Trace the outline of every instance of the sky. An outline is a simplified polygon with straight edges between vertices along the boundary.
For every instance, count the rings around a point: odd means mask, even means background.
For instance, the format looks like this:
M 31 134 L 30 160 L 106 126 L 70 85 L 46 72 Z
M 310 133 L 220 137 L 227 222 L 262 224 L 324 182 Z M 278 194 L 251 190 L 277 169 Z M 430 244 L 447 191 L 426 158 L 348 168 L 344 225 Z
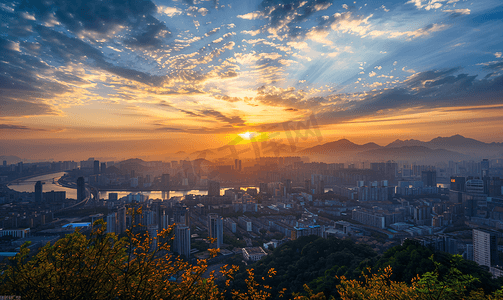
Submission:
M 178 151 L 191 152 L 245 141 L 253 136 L 281 141 L 293 136 L 299 145 L 316 144 L 346 138 L 357 143 L 373 142 L 384 145 L 396 139 L 417 139 L 426 141 L 436 137 L 459 134 L 486 142 L 503 142 L 503 3 L 499 0 L 466 1 L 462 0 L 344 1 L 307 0 L 303 1 L 199 1 L 123 0 L 108 1 L 25 0 L 0 2 L 0 155 L 15 155 L 25 158 L 83 159 L 87 156 L 128 156 L 163 157 Z M 309 135 L 306 128 L 316 128 L 316 134 Z

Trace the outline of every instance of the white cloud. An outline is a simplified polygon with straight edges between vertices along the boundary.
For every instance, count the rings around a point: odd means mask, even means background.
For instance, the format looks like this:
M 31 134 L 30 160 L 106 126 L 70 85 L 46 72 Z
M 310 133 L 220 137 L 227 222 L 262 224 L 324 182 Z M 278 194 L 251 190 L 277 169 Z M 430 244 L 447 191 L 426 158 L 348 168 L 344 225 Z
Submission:
M 402 71 L 410 73 L 417 73 L 412 69 L 407 69 L 409 70 L 404 69 L 406 68 L 406 66 L 402 68 Z
M 503 54 L 501 53 L 503 52 L 498 52 L 494 53 L 494 54 L 496 58 L 501 58 Z
M 395 38 L 399 37 L 406 36 L 410 38 L 415 38 L 428 35 L 431 33 L 443 30 L 449 27 L 450 26 L 446 25 L 433 24 L 433 25 L 423 28 L 418 29 L 414 31 L 396 32 L 390 33 L 390 38 Z
M 391 10 L 387 9 L 383 4 L 380 8 L 382 8 L 385 12 L 389 12 Z
M 247 30 L 241 31 L 241 33 L 246 34 L 248 34 L 254 36 L 258 35 L 260 33 L 260 29 L 256 29 L 258 30 L 250 31 L 245 31 Z
M 291 41 L 292 42 L 287 42 L 287 45 L 294 48 L 301 50 L 307 50 L 309 49 L 309 45 L 305 42 L 301 42 Z
M 257 11 L 258 12 L 254 12 L 248 13 L 244 15 L 239 15 L 236 17 L 240 18 L 250 20 L 256 19 L 261 17 L 264 15 L 261 12 Z
M 462 14 L 469 15 L 471 11 L 469 10 L 471 9 L 454 9 L 450 10 L 443 10 L 443 12 L 446 12 L 456 14 Z
M 204 8 L 199 8 L 198 11 L 202 16 L 206 16 L 208 12 L 208 9 Z
M 443 4 L 439 2 L 444 2 L 447 0 L 425 0 L 427 1 L 419 0 L 411 0 L 405 3 L 408 4 L 410 3 L 415 5 L 418 9 L 422 9 L 423 8 L 426 10 L 437 9 L 441 7 L 442 7 Z
M 178 15 L 182 13 L 183 12 L 174 7 L 168 7 L 160 5 L 161 6 L 157 6 L 157 12 L 161 14 L 168 15 L 166 16 L 173 17 L 174 15 Z
M 369 73 L 369 77 L 373 77 L 377 75 L 374 71 L 372 71 Z

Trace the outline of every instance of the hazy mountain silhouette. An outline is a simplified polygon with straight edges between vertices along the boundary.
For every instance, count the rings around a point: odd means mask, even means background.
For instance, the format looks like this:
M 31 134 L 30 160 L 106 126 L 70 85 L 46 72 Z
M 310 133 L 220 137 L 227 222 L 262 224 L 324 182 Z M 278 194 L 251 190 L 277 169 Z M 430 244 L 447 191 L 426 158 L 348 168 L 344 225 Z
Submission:
M 357 152 L 375 149 L 381 148 L 382 147 L 374 143 L 368 143 L 363 145 L 359 145 L 352 142 L 346 139 L 342 139 L 337 141 L 331 142 L 302 150 L 297 153 L 304 155 L 327 155 L 334 154 L 342 152 L 347 152 L 351 151 L 353 152 Z
M 444 149 L 458 152 L 470 156 L 474 159 L 484 158 L 499 157 L 503 155 L 503 143 L 487 143 L 483 142 L 457 134 L 450 137 L 438 137 L 433 139 L 428 142 L 424 142 L 412 139 L 403 141 L 398 139 L 384 147 L 389 148 L 419 146 L 427 147 L 431 149 Z
M 488 158 L 494 158 L 503 156 L 503 143 L 486 143 L 470 138 L 466 138 L 460 135 L 454 135 L 450 137 L 438 137 L 426 142 L 414 139 L 404 140 L 398 139 L 383 147 L 373 143 L 369 143 L 362 145 L 356 144 L 346 139 L 331 142 L 304 149 L 296 153 L 303 155 L 341 157 L 347 158 L 351 157 L 360 159 L 371 160 L 390 160 L 435 161 L 441 161 Z

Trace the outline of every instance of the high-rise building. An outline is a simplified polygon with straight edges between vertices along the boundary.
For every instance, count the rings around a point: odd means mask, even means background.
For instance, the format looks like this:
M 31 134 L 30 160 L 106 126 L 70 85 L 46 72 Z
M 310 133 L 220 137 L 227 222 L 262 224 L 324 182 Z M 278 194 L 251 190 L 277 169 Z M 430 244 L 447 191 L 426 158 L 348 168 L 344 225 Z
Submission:
M 3 167 L 7 167 L 7 161 L 5 160 L 3 160 Z
M 175 228 L 175 234 L 174 238 L 173 247 L 175 252 L 178 252 L 179 255 L 183 255 L 187 260 L 190 256 L 191 248 L 191 242 L 190 237 L 191 239 L 190 229 L 188 226 L 182 225 L 177 225 Z
M 106 223 L 107 229 L 107 233 L 116 233 L 117 235 L 117 220 L 117 212 L 113 212 L 115 213 L 108 214 L 106 219 L 107 225 Z
M 120 207 L 117 212 L 117 225 L 116 234 L 122 234 L 126 232 L 126 211 L 127 213 L 126 207 L 122 206 L 124 207 Z
M 220 183 L 216 181 L 212 181 L 208 180 L 208 196 L 220 196 Z
M 465 190 L 466 177 L 451 177 L 450 184 L 450 190 L 464 192 Z
M 162 191 L 169 191 L 170 181 L 170 174 L 162 174 L 161 181 Z
M 424 186 L 429 187 L 436 187 L 437 185 L 436 175 L 436 171 L 422 171 L 421 174 L 421 178 L 423 182 Z
M 99 174 L 100 172 L 100 163 L 97 159 L 96 161 L 95 159 L 94 163 L 93 167 L 94 166 L 93 170 L 95 175 Z
M 471 195 L 483 195 L 484 193 L 484 184 L 483 180 L 477 179 L 471 179 L 466 182 L 465 190 L 466 188 L 466 193 L 470 194 Z
M 217 214 L 216 213 L 212 213 L 208 214 L 208 226 L 209 238 L 216 238 L 216 242 L 212 244 L 215 245 L 215 248 L 220 248 L 223 243 L 223 218 Z
M 488 159 L 483 159 L 481 162 L 481 178 L 488 176 L 489 176 L 489 170 L 490 166 L 489 161 Z
M 493 231 L 482 229 L 473 229 L 473 253 L 474 261 L 480 265 L 490 267 L 498 264 L 497 238 L 498 233 Z
M 85 181 L 83 177 L 79 177 L 77 180 L 77 200 L 78 202 L 82 201 L 86 198 Z
M 188 207 L 179 204 L 173 207 L 173 222 L 176 224 L 184 225 L 186 226 L 190 226 L 190 221 L 189 223 L 190 218 L 189 211 Z
M 104 163 L 101 163 L 101 172 L 103 175 L 106 171 L 107 166 L 106 162 L 102 162 Z
M 37 181 L 35 185 L 35 202 L 38 204 L 42 203 L 43 195 L 43 186 L 41 181 Z

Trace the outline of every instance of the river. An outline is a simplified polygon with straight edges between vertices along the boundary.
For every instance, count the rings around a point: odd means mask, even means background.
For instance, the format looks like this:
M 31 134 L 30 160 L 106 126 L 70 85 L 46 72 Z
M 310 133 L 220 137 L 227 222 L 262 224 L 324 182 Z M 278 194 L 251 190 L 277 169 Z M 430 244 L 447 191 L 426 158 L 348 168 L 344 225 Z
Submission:
M 35 184 L 38 180 L 43 182 L 43 192 L 56 191 L 66 191 L 66 197 L 76 199 L 77 195 L 76 189 L 66 187 L 59 185 L 57 181 L 66 173 L 64 172 L 59 172 L 50 174 L 29 178 L 17 184 L 9 184 L 9 188 L 19 192 L 34 192 L 35 188 Z M 169 197 L 182 197 L 189 194 L 196 195 L 207 195 L 208 191 L 206 190 L 190 190 L 186 191 L 169 191 Z M 119 199 L 131 193 L 136 193 L 138 192 L 124 191 L 104 191 L 99 193 L 100 199 L 108 199 L 109 193 L 117 193 Z M 162 191 L 144 191 L 140 194 L 148 195 L 150 199 L 162 199 Z M 221 188 L 220 192 L 222 196 L 228 188 Z

